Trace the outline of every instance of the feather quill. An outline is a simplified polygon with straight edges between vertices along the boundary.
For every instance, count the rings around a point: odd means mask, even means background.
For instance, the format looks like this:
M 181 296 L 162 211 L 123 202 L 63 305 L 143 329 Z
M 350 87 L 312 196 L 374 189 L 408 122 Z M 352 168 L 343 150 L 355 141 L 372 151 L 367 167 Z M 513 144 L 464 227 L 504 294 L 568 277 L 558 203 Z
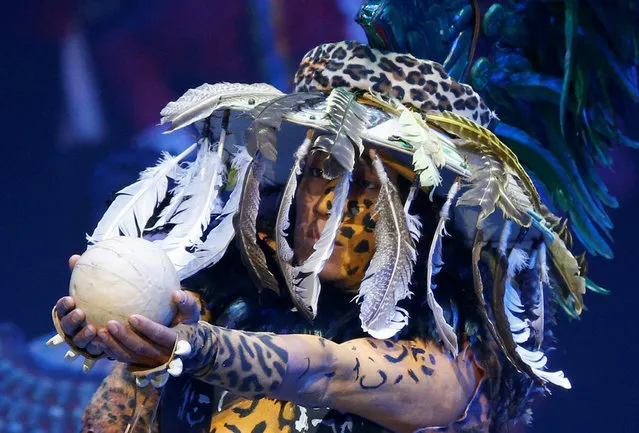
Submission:
M 121 234 L 125 236 L 140 237 L 148 221 L 155 211 L 157 206 L 166 196 L 168 185 L 168 177 L 174 177 L 181 161 L 195 149 L 198 144 L 193 144 L 178 156 L 172 157 L 165 153 L 157 165 L 142 172 L 137 182 L 119 191 L 116 198 L 99 222 L 92 235 L 88 237 L 89 242 L 95 243 Z
M 314 251 L 305 262 L 293 269 L 296 282 L 295 287 L 295 292 L 296 296 L 304 307 L 305 311 L 310 313 L 310 317 L 314 319 L 317 313 L 317 308 L 321 287 L 319 275 L 333 252 L 335 240 L 344 216 L 343 211 L 346 206 L 351 178 L 351 172 L 346 172 L 341 178 L 337 184 L 334 191 L 334 196 L 331 214 L 327 220 L 318 240 L 315 243 L 313 247 Z
M 260 202 L 260 186 L 264 169 L 259 153 L 256 159 L 251 162 L 245 177 L 238 209 L 234 222 L 235 232 L 239 234 L 236 239 L 243 262 L 251 278 L 258 289 L 267 288 L 279 294 L 279 285 L 275 277 L 269 269 L 264 252 L 257 244 L 257 232 L 256 223 Z
M 376 249 L 358 292 L 356 299 L 361 300 L 360 317 L 363 330 L 375 338 L 382 339 L 391 338 L 408 323 L 408 314 L 404 309 L 397 307 L 398 301 L 410 296 L 409 287 L 416 255 L 411 236 L 406 225 L 406 220 L 398 193 L 388 178 L 379 158 L 373 158 L 373 165 L 381 185 L 378 199 L 375 208 L 378 219 L 375 230 Z
M 245 132 L 247 150 L 252 157 L 259 151 L 262 156 L 272 161 L 276 161 L 277 155 L 275 131 L 280 128 L 284 116 L 299 106 L 305 103 L 322 98 L 324 94 L 318 93 L 294 93 L 275 98 L 267 101 L 256 107 L 248 113 L 254 120 Z
M 343 88 L 334 88 L 327 99 L 326 110 L 326 116 L 330 119 L 331 123 L 329 130 L 332 134 L 319 136 L 314 145 L 327 152 L 329 156 L 325 161 L 324 172 L 325 178 L 334 179 L 340 176 L 345 171 L 351 172 L 354 166 L 355 156 L 355 145 L 358 150 L 358 157 L 362 153 L 364 148 L 361 136 L 365 130 L 368 122 L 368 114 L 364 106 L 358 103 L 355 95 Z
M 193 258 L 185 249 L 197 246 L 202 243 L 202 237 L 209 224 L 226 171 L 225 165 L 221 160 L 220 156 L 224 141 L 224 132 L 218 144 L 218 152 L 212 151 L 209 138 L 202 138 L 199 142 L 198 154 L 191 171 L 191 177 L 185 191 L 186 198 L 177 207 L 175 214 L 167 222 L 175 225 L 163 240 L 158 241 L 159 246 L 164 250 L 175 265 L 177 270 L 183 267 Z
M 186 252 L 190 260 L 175 266 L 180 280 L 186 279 L 199 271 L 216 263 L 222 258 L 235 235 L 235 231 L 233 225 L 233 221 L 239 207 L 246 176 L 252 160 L 245 148 L 240 148 L 233 158 L 231 165 L 233 169 L 237 171 L 237 176 L 235 185 L 220 214 L 215 219 L 220 222 L 206 235 L 206 237 L 201 244 L 197 245 L 195 251 L 191 253 Z
M 177 100 L 169 103 L 161 110 L 161 124 L 171 123 L 166 133 L 185 127 L 208 117 L 215 111 L 222 108 L 228 108 L 236 104 L 247 106 L 259 104 L 284 94 L 271 85 L 261 83 L 255 84 L 221 83 L 214 84 L 204 84 L 194 89 L 190 89 Z
M 445 225 L 450 217 L 450 211 L 452 203 L 458 192 L 460 187 L 460 181 L 456 178 L 448 192 L 446 201 L 440 212 L 440 216 L 431 245 L 428 258 L 426 279 L 427 299 L 428 304 L 433 314 L 438 334 L 444 345 L 445 349 L 449 351 L 455 359 L 458 354 L 458 343 L 456 334 L 454 328 L 446 322 L 442 308 L 438 303 L 435 298 L 433 290 L 436 286 L 433 282 L 433 278 L 439 271 L 443 265 L 442 254 L 442 237 L 446 234 Z

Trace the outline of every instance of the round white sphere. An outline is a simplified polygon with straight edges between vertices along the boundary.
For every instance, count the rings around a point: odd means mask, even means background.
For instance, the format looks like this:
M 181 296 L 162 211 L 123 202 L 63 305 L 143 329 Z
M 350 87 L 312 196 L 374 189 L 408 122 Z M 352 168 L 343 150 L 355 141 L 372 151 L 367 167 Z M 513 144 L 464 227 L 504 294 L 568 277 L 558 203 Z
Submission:
M 116 237 L 99 242 L 90 247 L 79 259 L 73 269 L 70 282 L 70 295 L 75 299 L 77 307 L 82 309 L 86 314 L 86 322 L 100 328 L 104 328 L 109 320 L 116 320 L 128 327 L 128 319 L 131 314 L 140 314 L 165 325 L 169 325 L 175 313 L 175 306 L 171 299 L 172 292 L 181 288 L 174 266 L 162 249 L 150 242 L 143 239 L 130 237 Z

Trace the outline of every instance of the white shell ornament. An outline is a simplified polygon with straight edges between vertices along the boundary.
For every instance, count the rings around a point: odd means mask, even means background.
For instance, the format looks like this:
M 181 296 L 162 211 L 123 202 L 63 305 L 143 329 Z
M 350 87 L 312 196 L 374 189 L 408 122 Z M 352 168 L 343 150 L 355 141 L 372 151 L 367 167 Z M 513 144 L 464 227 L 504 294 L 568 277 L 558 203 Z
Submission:
M 86 322 L 98 328 L 104 328 L 109 320 L 116 320 L 127 326 L 130 314 L 140 314 L 165 325 L 170 323 L 175 313 L 175 306 L 171 299 L 172 293 L 180 288 L 179 280 L 174 266 L 162 249 L 148 241 L 138 238 L 119 236 L 102 241 L 90 247 L 79 259 L 74 267 L 70 282 L 70 295 L 75 299 L 77 306 L 86 313 Z

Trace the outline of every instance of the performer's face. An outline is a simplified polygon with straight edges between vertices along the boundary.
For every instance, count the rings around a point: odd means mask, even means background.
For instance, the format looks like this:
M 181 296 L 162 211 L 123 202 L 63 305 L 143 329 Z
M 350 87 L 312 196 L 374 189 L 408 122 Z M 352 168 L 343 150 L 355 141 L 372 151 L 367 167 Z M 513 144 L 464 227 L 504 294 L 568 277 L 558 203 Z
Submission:
M 373 213 L 381 185 L 368 159 L 361 159 L 356 162 L 343 219 L 337 236 L 332 254 L 320 275 L 321 280 L 333 282 L 337 285 L 346 289 L 356 289 L 363 278 L 367 266 L 371 259 L 375 249 L 374 231 L 376 218 Z M 294 253 L 299 263 L 305 261 L 313 252 L 313 246 L 318 239 L 329 216 L 334 196 L 333 190 L 338 180 L 328 181 L 322 177 L 322 169 L 326 153 L 317 151 L 311 153 L 307 159 L 305 168 L 296 193 L 296 216 Z M 397 174 L 386 170 L 392 182 Z

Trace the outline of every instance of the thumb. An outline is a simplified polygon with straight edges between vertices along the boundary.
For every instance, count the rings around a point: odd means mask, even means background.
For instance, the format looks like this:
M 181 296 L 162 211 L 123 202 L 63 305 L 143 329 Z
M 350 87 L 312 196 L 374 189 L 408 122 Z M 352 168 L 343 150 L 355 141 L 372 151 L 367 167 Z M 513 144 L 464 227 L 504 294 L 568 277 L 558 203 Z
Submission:
M 173 300 L 176 304 L 177 308 L 176 315 L 171 325 L 176 325 L 180 323 L 193 324 L 198 322 L 200 318 L 200 307 L 195 297 L 182 290 L 179 290 L 173 293 Z
M 75 254 L 71 256 L 68 261 L 70 269 L 71 269 L 72 271 L 75 266 L 81 255 Z

